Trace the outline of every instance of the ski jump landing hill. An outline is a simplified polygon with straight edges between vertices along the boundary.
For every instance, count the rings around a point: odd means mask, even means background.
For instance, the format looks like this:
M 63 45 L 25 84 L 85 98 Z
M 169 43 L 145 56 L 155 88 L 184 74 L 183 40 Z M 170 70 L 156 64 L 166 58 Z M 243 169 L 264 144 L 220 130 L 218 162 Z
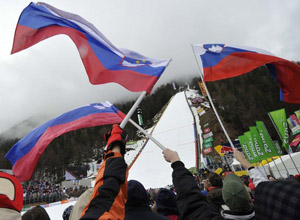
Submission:
M 189 105 L 186 97 L 194 96 L 196 91 L 191 90 L 184 92 L 180 92 L 173 96 L 156 125 L 151 130 L 151 135 L 164 146 L 169 149 L 177 151 L 182 162 L 185 164 L 186 168 L 195 167 L 197 160 L 197 143 L 196 127 L 192 112 Z M 172 184 L 172 171 L 171 164 L 165 161 L 163 157 L 162 151 L 155 143 L 150 140 L 148 140 L 143 147 L 143 149 L 139 155 L 138 150 L 142 147 L 138 147 L 135 152 L 130 153 L 138 156 L 129 171 L 129 175 L 128 180 L 134 179 L 139 181 L 143 184 L 145 188 L 157 188 L 166 186 Z

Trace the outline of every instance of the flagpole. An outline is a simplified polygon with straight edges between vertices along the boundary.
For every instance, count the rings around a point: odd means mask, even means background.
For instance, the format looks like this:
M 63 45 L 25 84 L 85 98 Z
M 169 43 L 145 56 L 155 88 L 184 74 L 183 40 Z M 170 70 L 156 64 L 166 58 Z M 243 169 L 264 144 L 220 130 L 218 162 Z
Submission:
M 263 124 L 263 125 L 265 129 L 265 130 L 270 138 L 271 138 L 271 140 L 274 150 L 276 151 L 278 155 L 281 160 L 284 167 L 287 172 L 288 176 L 289 174 L 289 173 L 282 159 L 280 154 L 279 154 L 274 146 L 274 144 L 270 135 L 264 123 Z M 276 164 L 273 160 L 272 158 L 272 160 L 277 168 L 278 170 L 279 172 L 279 170 Z M 274 125 L 273 120 L 272 122 L 276 129 L 278 128 Z M 269 116 L 270 118 L 270 115 Z M 281 174 L 280 175 L 281 177 Z
M 276 130 L 283 144 L 283 140 L 281 134 L 280 134 L 278 129 L 277 128 L 277 127 L 274 122 L 270 114 L 268 112 L 268 115 L 270 119 L 272 122 L 272 123 Z M 298 173 L 299 174 L 300 174 L 298 169 L 293 159 L 290 154 L 289 150 L 286 150 L 288 154 L 296 169 Z M 282 162 L 283 164 L 283 161 L 281 157 L 280 157 Z M 288 173 L 289 175 L 289 172 Z
M 128 121 L 131 117 L 135 111 L 138 106 L 146 95 L 147 94 L 146 91 L 143 91 L 137 100 L 131 108 L 124 119 L 123 120 L 120 125 L 121 128 L 124 129 Z
M 235 148 L 225 128 L 216 110 L 212 100 L 209 92 L 203 79 L 203 73 L 201 68 L 199 64 L 198 58 L 194 49 L 193 44 L 192 46 L 194 54 L 194 56 L 195 56 L 199 71 L 200 75 L 201 78 L 204 86 L 207 93 L 207 95 L 214 111 L 217 118 L 224 132 L 226 137 L 230 144 L 233 149 Z
M 155 143 L 161 150 L 165 150 L 166 148 L 152 136 L 149 134 L 141 127 L 131 119 L 129 119 L 129 122 L 142 132 L 145 136 Z
M 279 169 L 276 164 L 272 157 L 271 158 L 272 162 L 274 163 L 279 173 L 280 177 L 282 177 L 281 172 L 280 173 Z

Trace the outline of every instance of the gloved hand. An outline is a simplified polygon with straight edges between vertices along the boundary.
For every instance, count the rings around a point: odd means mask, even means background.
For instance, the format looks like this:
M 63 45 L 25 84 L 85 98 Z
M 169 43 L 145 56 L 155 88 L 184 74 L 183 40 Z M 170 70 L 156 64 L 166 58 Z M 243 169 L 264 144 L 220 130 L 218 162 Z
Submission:
M 118 124 L 114 124 L 112 130 L 110 131 L 108 131 L 108 133 L 104 135 L 104 137 L 107 141 L 107 145 L 105 149 L 105 154 L 115 146 L 119 146 L 121 151 L 121 154 L 124 155 L 125 153 L 126 144 L 127 136 L 126 132 L 121 128 L 120 128 Z

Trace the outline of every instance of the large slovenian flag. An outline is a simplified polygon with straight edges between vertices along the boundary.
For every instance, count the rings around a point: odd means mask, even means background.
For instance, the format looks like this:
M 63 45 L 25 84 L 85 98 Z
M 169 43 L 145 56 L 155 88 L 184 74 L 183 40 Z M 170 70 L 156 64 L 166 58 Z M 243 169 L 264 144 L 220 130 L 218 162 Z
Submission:
M 233 77 L 241 75 L 263 65 L 267 65 L 268 68 L 275 81 L 279 86 L 281 93 L 281 100 L 290 103 L 300 103 L 300 66 L 295 63 L 273 55 L 269 52 L 261 49 L 241 46 L 234 46 L 223 44 L 195 44 L 193 47 L 200 61 L 200 70 L 201 68 L 204 76 L 204 81 L 214 81 Z
M 60 10 L 44 3 L 30 3 L 23 11 L 20 16 L 16 29 L 12 51 L 12 54 L 25 49 L 43 40 L 58 34 L 66 34 L 73 40 L 78 50 L 84 65 L 90 81 L 93 84 L 102 84 L 112 82 L 117 83 L 134 92 L 146 91 L 149 95 L 154 85 L 161 75 L 170 61 L 170 59 L 163 60 L 146 57 L 130 50 L 117 48 L 98 30 L 90 23 L 77 15 Z
M 37 163 L 41 155 L 53 139 L 65 133 L 82 128 L 92 127 L 96 126 L 119 123 L 124 119 L 125 115 L 113 105 L 108 102 L 104 102 L 102 103 L 97 103 L 84 106 L 68 112 L 61 115 L 36 128 L 16 143 L 6 155 L 5 158 L 11 161 L 13 168 L 13 172 L 20 181 L 26 181 L 30 179 Z

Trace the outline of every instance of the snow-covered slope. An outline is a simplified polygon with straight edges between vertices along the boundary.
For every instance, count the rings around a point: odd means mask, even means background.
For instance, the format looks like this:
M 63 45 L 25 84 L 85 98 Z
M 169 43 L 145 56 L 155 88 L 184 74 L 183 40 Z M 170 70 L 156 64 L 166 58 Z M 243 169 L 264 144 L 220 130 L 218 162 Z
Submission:
M 153 137 L 156 139 L 167 148 L 177 151 L 181 159 L 185 164 L 187 168 L 195 166 L 196 160 L 196 150 L 194 130 L 194 122 L 192 114 L 185 97 L 184 91 L 175 95 L 172 99 L 154 128 L 152 132 Z M 150 139 L 141 153 L 129 171 L 129 176 L 128 180 L 133 179 L 140 181 L 146 188 L 150 188 L 163 187 L 169 184 L 172 184 L 172 177 L 171 179 L 172 169 L 169 163 L 164 160 L 161 149 L 154 144 Z

